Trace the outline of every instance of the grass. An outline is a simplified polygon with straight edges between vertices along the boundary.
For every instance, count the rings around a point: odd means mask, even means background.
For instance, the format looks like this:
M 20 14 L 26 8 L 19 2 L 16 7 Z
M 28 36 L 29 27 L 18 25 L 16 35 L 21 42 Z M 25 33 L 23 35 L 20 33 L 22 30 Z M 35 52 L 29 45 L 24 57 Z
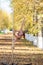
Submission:
M 4 32 L 0 32 L 0 34 L 4 34 Z

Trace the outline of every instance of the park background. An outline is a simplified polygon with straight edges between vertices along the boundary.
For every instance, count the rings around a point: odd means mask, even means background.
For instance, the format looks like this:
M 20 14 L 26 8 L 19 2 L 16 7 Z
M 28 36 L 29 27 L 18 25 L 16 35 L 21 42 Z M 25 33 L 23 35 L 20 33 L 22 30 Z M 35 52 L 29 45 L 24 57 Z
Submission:
M 21 60 L 23 59 L 21 58 L 25 59 L 23 58 L 27 59 L 26 63 L 28 63 L 32 61 L 34 63 L 35 62 L 39 65 L 43 62 L 42 59 L 43 61 L 43 0 L 0 0 L 0 50 L 1 56 L 0 56 L 1 60 L 0 61 L 4 61 L 5 63 L 9 58 L 8 64 L 10 60 L 11 62 L 12 60 L 12 59 L 16 58 L 16 59 L 15 61 L 14 59 L 15 63 L 17 59 L 17 63 L 18 62 L 21 61 L 19 62 L 23 61 L 22 62 L 24 61 L 25 64 L 25 60 Z M 17 32 L 22 28 L 22 31 L 28 31 L 26 32 L 25 33 L 25 39 L 21 38 L 22 39 L 15 41 L 18 43 L 14 43 L 14 39 L 13 41 L 14 37 L 14 33 L 13 35 L 14 31 L 18 31 Z M 15 45 L 13 50 L 15 51 L 12 53 L 12 47 L 11 49 L 13 42 Z M 13 54 L 14 52 L 14 58 L 11 59 L 11 54 Z M 19 61 L 18 59 L 19 56 Z M 29 58 L 30 56 L 30 60 Z M 2 59 L 1 57 L 2 56 Z M 18 57 L 15 57 L 16 56 Z

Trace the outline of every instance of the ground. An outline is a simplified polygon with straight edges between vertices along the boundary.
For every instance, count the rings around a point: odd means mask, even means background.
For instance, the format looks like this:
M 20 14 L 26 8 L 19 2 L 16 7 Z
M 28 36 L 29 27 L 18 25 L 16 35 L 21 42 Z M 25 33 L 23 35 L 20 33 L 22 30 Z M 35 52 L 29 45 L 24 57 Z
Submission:
M 21 40 L 17 40 L 17 41 L 14 46 L 13 54 L 12 54 L 12 34 L 5 34 L 5 35 L 4 34 L 0 34 L 0 62 L 6 62 L 6 63 L 11 63 L 12 62 L 12 60 L 15 60 L 13 62 L 18 63 L 18 65 L 29 64 L 29 63 L 32 63 L 32 65 L 43 65 L 43 50 L 42 50 L 37 47 L 33 45 L 33 43 L 29 41 L 22 39 Z M 14 42 L 13 42 L 14 43 Z M 13 56 L 12 56 L 13 55 Z

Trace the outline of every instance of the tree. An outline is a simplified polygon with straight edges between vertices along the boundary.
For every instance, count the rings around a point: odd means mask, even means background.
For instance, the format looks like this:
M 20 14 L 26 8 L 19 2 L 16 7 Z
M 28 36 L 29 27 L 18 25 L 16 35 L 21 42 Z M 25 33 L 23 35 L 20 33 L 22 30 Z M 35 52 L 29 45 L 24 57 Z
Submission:
M 6 28 L 8 29 L 12 28 L 12 21 L 11 14 L 10 16 L 7 12 L 0 10 L 0 29 L 2 30 Z
M 12 0 L 13 13 L 14 19 L 14 29 L 19 30 L 21 26 L 21 24 L 23 20 L 24 17 L 25 19 L 25 24 L 23 28 L 23 30 L 24 30 L 28 29 L 28 33 L 35 34 L 37 34 L 39 30 L 38 25 L 39 23 L 37 19 L 37 23 L 35 20 L 33 21 L 34 8 L 34 4 L 35 6 L 36 11 L 40 12 L 39 11 L 39 9 L 42 7 L 37 6 L 41 3 L 37 3 L 33 0 Z M 37 2 L 38 2 L 38 1 L 37 0 Z M 36 15 L 36 14 L 35 13 L 35 15 Z

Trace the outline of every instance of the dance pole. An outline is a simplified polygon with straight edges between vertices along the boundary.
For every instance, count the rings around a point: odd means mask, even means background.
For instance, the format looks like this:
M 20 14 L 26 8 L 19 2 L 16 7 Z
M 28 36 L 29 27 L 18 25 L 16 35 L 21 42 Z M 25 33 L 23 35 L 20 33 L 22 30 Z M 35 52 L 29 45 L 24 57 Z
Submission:
M 10 65 L 17 65 L 14 61 L 15 55 L 14 57 L 15 46 L 16 38 L 14 38 L 14 31 L 15 33 L 14 28 L 14 15 L 13 17 L 13 28 L 12 26 L 13 30 L 12 39 L 12 64 Z

